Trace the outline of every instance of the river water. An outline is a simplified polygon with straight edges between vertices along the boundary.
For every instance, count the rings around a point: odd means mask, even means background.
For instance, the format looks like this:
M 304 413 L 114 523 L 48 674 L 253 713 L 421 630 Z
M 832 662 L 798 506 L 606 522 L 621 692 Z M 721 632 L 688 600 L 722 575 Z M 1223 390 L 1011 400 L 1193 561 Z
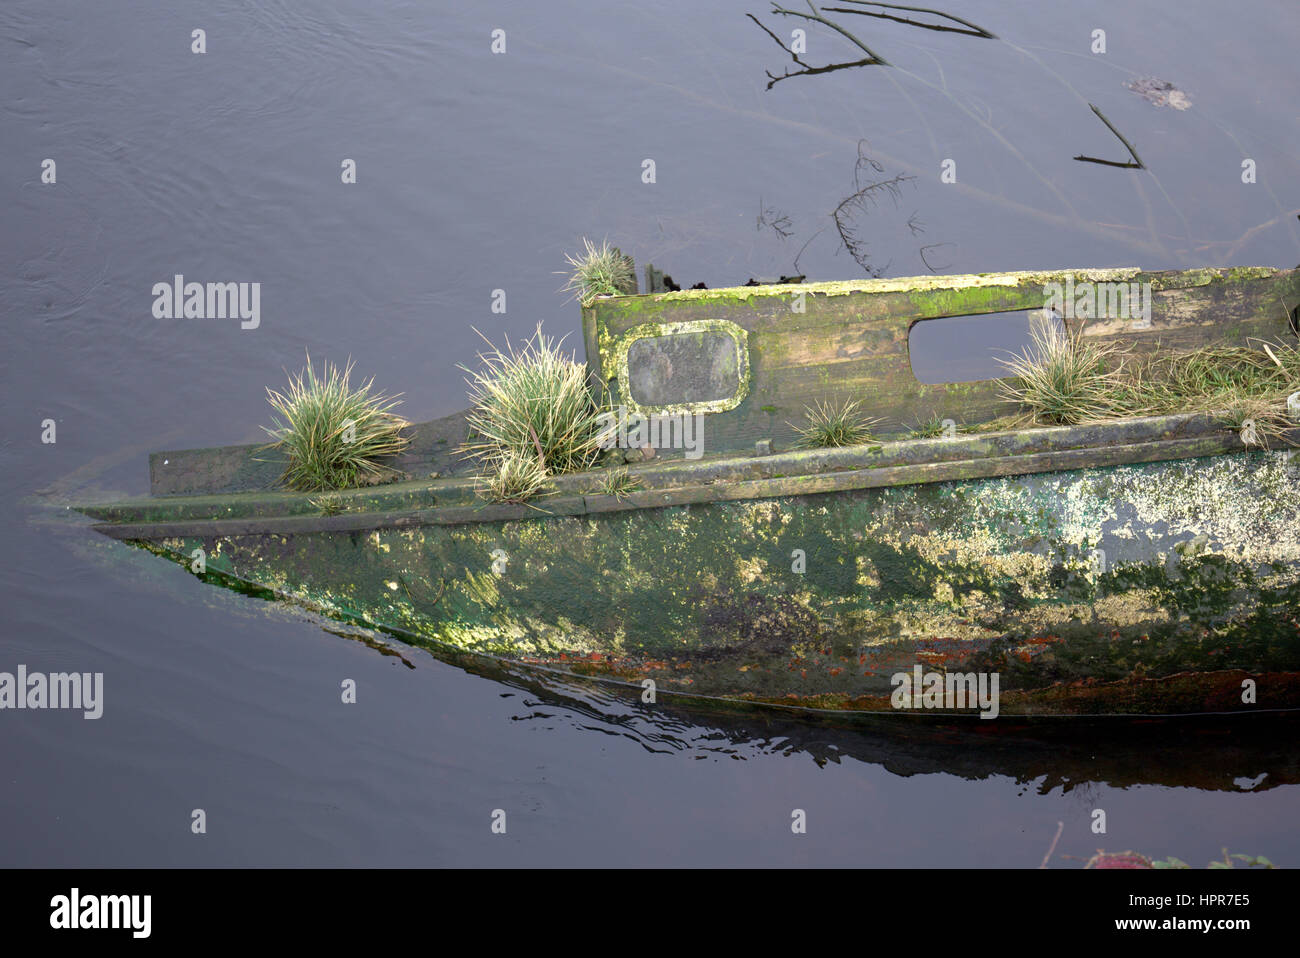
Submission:
M 149 451 L 260 440 L 266 389 L 311 356 L 354 362 L 422 421 L 464 406 L 464 372 L 486 336 L 522 339 L 538 324 L 577 343 L 579 320 L 557 274 L 584 237 L 609 240 L 687 284 L 728 285 L 795 272 L 819 279 L 1084 266 L 1296 265 L 1300 260 L 1300 128 L 1295 6 L 1285 0 L 1181 4 L 970 2 L 953 12 L 991 35 L 933 15 L 913 15 L 940 30 L 864 14 L 886 10 L 843 0 L 831 17 L 888 66 L 827 26 L 748 2 L 559 5 L 293 2 L 131 4 L 12 0 L 0 8 L 0 305 L 3 309 L 0 582 L 5 611 L 0 670 L 104 672 L 104 713 L 0 712 L 0 865 L 284 864 L 751 864 L 1037 866 L 1063 822 L 1052 866 L 1077 867 L 1099 847 L 1204 863 L 1228 849 L 1300 866 L 1295 756 L 1258 725 L 1048 748 L 1030 742 L 976 747 L 884 728 L 842 729 L 776 716 L 739 722 L 637 706 L 592 689 L 541 689 L 472 675 L 413 649 L 391 657 L 298 611 L 208 587 L 179 569 L 48 519 L 59 496 L 146 493 Z M 179 274 L 198 282 L 260 282 L 260 321 L 155 319 L 152 287 Z M 1172 83 L 1183 96 L 1157 106 L 1124 85 L 1147 75 Z M 1128 149 L 1088 108 L 1101 110 L 1140 156 L 1144 170 L 1077 161 L 1077 155 L 1127 162 Z M 343 680 L 356 681 L 357 704 L 340 704 Z M 792 810 L 806 811 L 807 835 L 791 833 Z M 950 343 L 954 363 L 982 344 Z

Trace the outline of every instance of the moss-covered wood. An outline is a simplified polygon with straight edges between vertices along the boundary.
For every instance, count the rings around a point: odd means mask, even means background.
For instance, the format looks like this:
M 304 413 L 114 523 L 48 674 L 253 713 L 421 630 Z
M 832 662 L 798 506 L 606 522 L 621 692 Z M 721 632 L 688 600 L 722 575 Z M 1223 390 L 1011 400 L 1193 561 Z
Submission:
M 226 494 L 275 489 L 284 470 L 285 458 L 277 448 L 263 444 L 243 444 L 223 447 L 157 452 L 149 456 L 151 494 L 158 497 Z M 467 475 L 473 471 L 457 450 L 467 437 L 466 412 L 460 412 L 438 419 L 412 425 L 408 431 L 412 441 L 402 455 L 381 460 L 385 464 L 415 479 L 426 479 L 432 471 L 442 476 Z
M 195 549 L 203 548 L 208 570 L 262 585 L 333 615 L 389 626 L 458 650 L 635 684 L 650 678 L 665 692 L 823 708 L 889 711 L 890 675 L 915 667 L 1000 673 L 1003 714 L 1090 714 L 1231 711 L 1300 707 L 1300 501 L 1295 480 L 1278 454 L 1242 453 L 1211 458 L 800 496 L 528 520 L 440 525 L 399 525 L 373 530 L 182 535 L 148 544 L 188 565 Z M 1260 683 L 1256 703 L 1241 701 L 1242 675 Z
M 1135 353 L 1186 351 L 1213 344 L 1242 344 L 1252 338 L 1295 341 L 1291 318 L 1300 300 L 1300 273 L 1260 268 L 1152 272 L 1129 269 L 1007 273 L 687 291 L 598 300 L 583 311 L 584 337 L 595 378 L 610 385 L 614 398 L 650 414 L 670 415 L 701 408 L 687 403 L 646 403 L 626 383 L 630 340 L 661 323 L 667 334 L 685 324 L 724 323 L 741 327 L 747 335 L 748 380 L 739 401 L 707 417 L 705 446 L 711 450 L 753 448 L 756 441 L 771 438 L 779 445 L 791 443 L 807 409 L 822 401 L 862 400 L 865 413 L 882 419 L 886 435 L 901 435 L 931 416 L 971 425 L 992 420 L 1008 411 L 994 381 L 926 385 L 913 376 L 908 353 L 908 331 L 915 321 L 1007 311 L 1044 309 L 1046 285 L 1150 284 L 1152 299 L 1150 325 L 1120 318 L 1080 319 L 1067 312 L 1065 322 L 1086 336 L 1130 346 Z
M 471 477 L 413 481 L 322 495 L 275 490 L 185 497 L 155 497 L 79 506 L 84 513 L 110 523 L 101 530 L 117 538 L 155 538 L 168 535 L 362 530 L 394 525 L 429 525 L 525 519 L 821 493 L 1146 462 L 1228 453 L 1245 449 L 1240 435 L 1218 416 L 1191 414 L 1067 427 L 1050 427 L 930 439 L 891 441 L 830 449 L 797 450 L 766 456 L 736 456 L 694 461 L 653 461 L 627 470 L 634 488 L 619 497 L 603 494 L 602 472 L 576 473 L 553 478 L 553 494 L 525 504 L 488 504 L 480 496 L 481 481 Z M 1300 441 L 1300 429 L 1290 438 Z
M 715 400 L 690 407 L 705 413 L 703 446 L 706 456 L 754 450 L 757 440 L 773 439 L 777 449 L 789 448 L 806 411 L 818 402 L 860 398 L 866 414 L 883 418 L 882 435 L 896 439 L 932 417 L 970 426 L 995 420 L 1011 408 L 998 397 L 997 381 L 927 385 L 913 377 L 907 352 L 908 328 L 922 319 L 1043 307 L 1045 282 L 1150 282 L 1155 293 L 1150 329 L 1134 329 L 1132 323 L 1091 320 L 1083 324 L 1084 334 L 1131 345 L 1138 353 L 1159 347 L 1168 353 L 1213 344 L 1242 344 L 1253 337 L 1294 341 L 1293 315 L 1300 302 L 1300 272 L 1253 268 L 1145 273 L 1134 269 L 951 276 L 738 288 L 602 298 L 583 311 L 583 339 L 594 386 L 612 384 L 615 404 L 620 401 L 619 363 L 641 355 L 649 364 L 664 360 L 659 351 L 635 351 L 631 331 L 666 326 L 669 334 L 686 328 L 703 341 L 712 328 L 744 340 L 736 401 Z M 161 452 L 150 456 L 151 493 L 156 496 L 189 496 L 273 489 L 285 465 L 275 450 L 257 444 Z M 403 455 L 387 463 L 413 479 L 470 475 L 475 467 L 455 452 L 468 436 L 464 412 L 410 427 L 411 444 Z M 682 450 L 662 449 L 661 456 L 680 459 Z M 662 412 L 682 411 L 670 404 Z
M 520 666 L 657 687 L 683 696 L 866 712 L 889 710 L 890 675 L 923 664 L 940 670 L 998 672 L 1005 715 L 1141 714 L 1300 708 L 1300 467 L 1280 452 L 1250 450 L 1227 417 L 1205 413 L 903 440 L 896 436 L 930 415 L 986 423 L 1004 411 L 992 382 L 922 386 L 907 365 L 907 329 L 920 318 L 1042 307 L 1043 284 L 1066 274 L 1023 273 L 614 297 L 583 311 L 590 363 L 601 381 L 637 357 L 665 369 L 657 389 L 690 362 L 688 343 L 641 351 L 630 348 L 646 328 L 699 337 L 705 353 L 729 361 L 728 341 L 744 349 L 724 371 L 737 376 L 736 402 L 717 399 L 723 377 L 707 381 L 707 459 L 655 459 L 628 469 L 630 489 L 609 496 L 599 470 L 556 477 L 553 494 L 526 505 L 487 505 L 455 452 L 467 428 L 461 414 L 414 427 L 415 439 L 400 463 L 409 481 L 318 496 L 276 490 L 274 452 L 252 446 L 158 454 L 152 458 L 153 498 L 82 506 L 107 532 L 188 564 L 202 548 L 210 578 L 287 597 L 330 615 L 379 627 L 458 654 L 498 656 Z M 1297 274 L 1263 270 L 1201 270 L 1167 274 L 1117 270 L 1070 273 L 1074 282 L 1149 282 L 1158 293 L 1149 330 L 1089 323 L 1082 332 L 1149 350 L 1292 336 Z M 894 436 L 860 446 L 796 451 L 783 446 L 777 420 L 796 422 L 807 404 L 861 397 L 868 413 L 892 420 Z M 1244 679 L 1260 684 L 1255 702 L 1241 699 Z M 754 441 L 772 438 L 777 452 L 754 455 Z M 803 312 L 789 309 L 795 293 L 804 294 Z

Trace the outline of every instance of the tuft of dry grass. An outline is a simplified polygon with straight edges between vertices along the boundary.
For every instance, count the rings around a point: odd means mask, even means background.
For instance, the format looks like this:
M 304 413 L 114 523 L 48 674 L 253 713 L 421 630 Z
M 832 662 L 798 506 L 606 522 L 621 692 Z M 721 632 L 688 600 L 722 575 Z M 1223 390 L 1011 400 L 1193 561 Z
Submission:
M 622 500 L 628 497 L 631 492 L 635 491 L 641 487 L 640 480 L 630 475 L 626 467 L 615 467 L 606 471 L 596 491 L 601 494 Z
M 491 502 L 522 504 L 546 491 L 549 476 L 535 456 L 522 455 L 512 452 L 504 455 L 494 463 L 492 469 L 484 476 L 480 494 Z
M 1031 342 L 1022 353 L 1001 361 L 1011 375 L 1000 386 L 1003 397 L 1024 407 L 1035 421 L 1061 425 L 1070 425 L 1112 418 L 1122 393 L 1115 368 L 1123 365 L 1120 348 L 1087 341 L 1077 334 L 1072 335 L 1057 322 L 1033 316 L 1030 327 Z
M 1254 340 L 1257 345 L 1208 347 L 1181 354 L 1153 357 L 1135 365 L 1125 384 L 1128 395 L 1127 404 L 1147 415 L 1200 412 L 1220 415 L 1227 427 L 1239 432 L 1248 445 L 1269 446 L 1297 424 L 1287 410 L 1287 396 L 1300 387 L 1300 351 L 1294 346 Z
M 932 414 L 928 419 L 919 420 L 916 427 L 909 434 L 909 438 L 937 438 L 943 436 L 946 428 L 943 420 L 936 414 Z
M 1247 444 L 1267 447 L 1297 425 L 1287 406 L 1288 397 L 1300 387 L 1300 350 L 1294 345 L 1256 340 L 1245 346 L 1210 346 L 1186 352 L 1135 357 L 1116 346 L 1090 343 L 1057 327 L 1041 323 L 1031 328 L 1031 344 L 1022 355 L 1003 361 L 1013 376 L 1003 382 L 1003 397 L 1020 405 L 1035 421 L 1064 424 L 1106 421 L 1124 417 L 1203 413 L 1219 416 L 1225 427 L 1239 432 Z

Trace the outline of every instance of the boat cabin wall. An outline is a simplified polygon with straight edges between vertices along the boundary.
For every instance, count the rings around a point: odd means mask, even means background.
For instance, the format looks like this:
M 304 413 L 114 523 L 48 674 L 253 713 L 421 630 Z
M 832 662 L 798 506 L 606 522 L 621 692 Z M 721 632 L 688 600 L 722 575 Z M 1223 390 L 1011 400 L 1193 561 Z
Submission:
M 913 324 L 926 320 L 1058 307 L 1055 313 L 1072 331 L 1144 350 L 1186 351 L 1213 344 L 1243 344 L 1250 338 L 1295 339 L 1293 314 L 1300 302 L 1300 272 L 1248 267 L 1148 273 L 1133 268 L 920 277 L 852 282 L 747 287 L 600 298 L 583 310 L 583 330 L 593 382 L 608 388 L 610 403 L 638 416 L 670 419 L 700 414 L 705 453 L 752 450 L 766 439 L 776 448 L 789 448 L 810 408 L 859 399 L 862 413 L 882 420 L 875 432 L 884 439 L 902 436 L 935 417 L 973 426 L 1013 411 L 998 395 L 997 379 L 926 384 L 913 373 L 908 337 Z M 1132 308 L 1113 316 L 1119 285 L 1136 292 Z M 663 448 L 662 455 L 679 457 L 682 451 Z

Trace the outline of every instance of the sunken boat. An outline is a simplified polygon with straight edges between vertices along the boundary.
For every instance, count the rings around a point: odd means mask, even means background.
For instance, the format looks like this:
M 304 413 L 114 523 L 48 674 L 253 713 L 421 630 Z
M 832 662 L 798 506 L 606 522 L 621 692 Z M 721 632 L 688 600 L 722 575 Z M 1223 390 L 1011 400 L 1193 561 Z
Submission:
M 184 565 L 210 582 L 280 598 L 426 646 L 457 661 L 475 659 L 623 684 L 647 702 L 662 694 L 730 709 L 762 706 L 855 712 L 1038 718 L 1249 713 L 1300 709 L 1300 462 L 1290 460 L 1298 432 L 1284 421 L 1265 437 L 1232 410 L 1170 409 L 1057 425 L 1009 421 L 1004 376 L 933 382 L 919 376 L 911 355 L 919 335 L 952 336 L 955 325 L 1052 313 L 1079 342 L 1122 347 L 1130 357 L 1174 357 L 1259 343 L 1273 359 L 1296 349 L 1300 272 L 1260 268 L 1022 272 L 661 291 L 660 273 L 646 269 L 648 292 L 596 297 L 581 309 L 589 379 L 632 421 L 668 423 L 654 443 L 613 450 L 629 481 L 611 490 L 606 465 L 555 477 L 547 494 L 523 503 L 485 502 L 473 463 L 459 453 L 470 429 L 464 412 L 410 427 L 410 445 L 388 464 L 406 478 L 329 495 L 287 491 L 275 451 L 256 445 L 159 452 L 151 455 L 149 497 L 78 505 L 98 531 Z M 799 424 L 818 403 L 855 402 L 876 421 L 868 442 L 803 449 Z M 1120 288 L 1149 298 L 1128 316 L 1075 297 L 1080 289 L 1104 298 Z

